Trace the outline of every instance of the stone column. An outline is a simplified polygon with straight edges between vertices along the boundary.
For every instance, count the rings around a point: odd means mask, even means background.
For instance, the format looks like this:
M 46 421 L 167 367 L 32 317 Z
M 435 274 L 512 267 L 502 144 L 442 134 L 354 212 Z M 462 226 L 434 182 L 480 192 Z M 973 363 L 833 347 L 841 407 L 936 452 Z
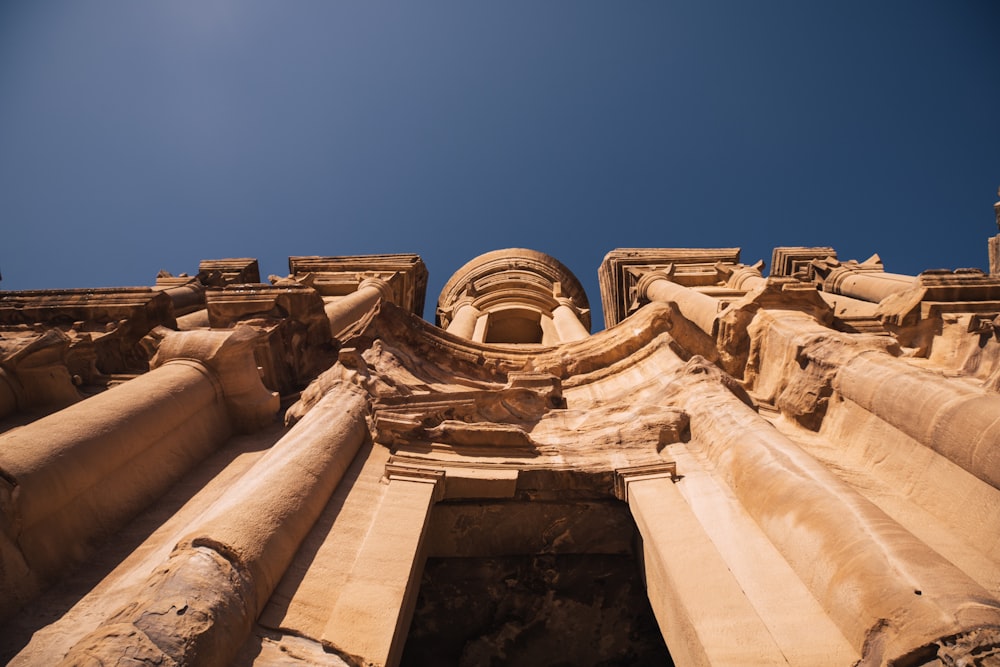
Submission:
M 913 366 L 879 351 L 867 351 L 856 356 L 841 367 L 834 381 L 834 387 L 839 393 L 919 442 L 935 451 L 994 487 L 1000 489 L 1000 396 Z
M 393 291 L 387 282 L 379 278 L 370 277 L 362 280 L 356 291 L 341 298 L 325 304 L 324 309 L 330 322 L 331 335 L 336 338 L 349 326 L 356 322 L 374 307 L 380 298 L 389 301 L 393 300 Z
M 675 304 L 681 315 L 693 323 L 704 332 L 711 336 L 715 335 L 717 325 L 716 320 L 718 313 L 718 301 L 709 296 L 671 281 L 666 273 L 661 271 L 656 271 L 644 274 L 637 284 L 637 291 L 640 299 Z
M 177 326 L 179 330 L 191 330 L 201 328 L 208 328 L 211 326 L 209 321 L 208 310 L 203 308 L 192 312 L 188 314 L 180 316 L 176 318 Z
M 453 310 L 453 316 L 451 321 L 447 328 L 447 332 L 463 338 L 472 340 L 476 325 L 481 313 L 473 304 L 472 299 L 467 298 L 463 298 L 456 303 Z
M 425 557 L 423 543 L 432 506 L 443 494 L 444 472 L 388 464 L 386 471 L 389 487 L 358 557 L 355 567 L 344 586 L 323 633 L 322 640 L 365 665 L 392 667 L 398 664 L 412 616 Z
M 725 387 L 721 373 L 705 361 L 693 359 L 670 381 L 671 403 L 690 414 L 691 444 L 710 460 L 746 509 L 804 582 L 854 647 L 863 654 L 862 664 L 893 664 L 907 656 L 936 654 L 936 645 L 958 638 L 964 658 L 975 654 L 981 642 L 989 647 L 1000 629 L 1000 600 L 911 533 L 784 436 Z
M 264 388 L 256 374 L 252 345 L 256 335 L 247 331 L 172 333 L 162 342 L 152 371 L 25 426 L 0 434 L 0 617 L 36 593 L 39 585 L 58 576 L 65 566 L 89 551 L 93 543 L 131 518 L 237 430 L 250 430 L 273 420 L 279 399 Z M 239 371 L 249 367 L 249 378 Z
M 802 421 L 806 416 L 817 429 L 825 411 L 824 402 L 817 399 L 834 393 L 851 401 L 920 444 L 931 449 L 995 488 L 1000 488 L 1000 395 L 962 379 L 943 377 L 940 373 L 916 366 L 883 350 L 883 338 L 861 339 L 825 328 L 808 315 L 760 310 L 749 330 L 757 342 L 756 373 L 750 384 L 756 398 L 774 402 L 784 413 Z M 789 364 L 788 350 L 794 350 L 795 365 Z
M 231 429 L 221 387 L 207 368 L 193 361 L 176 361 L 27 425 L 0 435 L 0 519 L 8 546 L 0 548 L 5 567 L 0 567 L 0 615 L 8 614 L 36 592 L 38 585 L 52 578 L 102 534 L 127 521 L 230 435 Z
M 181 283 L 179 279 L 168 278 L 167 281 L 178 283 L 165 285 L 158 287 L 170 297 L 175 313 L 190 313 L 196 310 L 205 308 L 205 288 L 195 277 Z
M 587 338 L 590 334 L 579 318 L 577 309 L 570 299 L 563 297 L 557 297 L 558 304 L 551 314 L 560 343 L 570 342 Z
M 733 574 L 675 486 L 673 463 L 665 463 L 618 470 L 615 476 L 616 496 L 627 503 L 641 536 L 644 578 L 650 603 L 670 653 L 677 664 L 743 667 L 781 665 L 789 664 L 774 639 Z
M 122 655 L 141 656 L 150 663 L 201 666 L 228 664 L 248 635 L 253 624 L 366 437 L 367 396 L 352 384 L 338 383 L 331 390 L 222 497 L 176 547 L 167 561 L 137 590 L 138 598 L 73 647 L 62 664 L 115 664 Z
M 861 268 L 858 266 L 840 265 L 830 271 L 823 283 L 823 291 L 830 292 L 862 300 L 877 303 L 891 295 L 909 290 L 919 286 L 919 281 L 916 277 Z
M 751 266 L 741 265 L 732 271 L 727 281 L 727 286 L 732 289 L 751 291 L 763 287 L 767 282 L 758 269 Z

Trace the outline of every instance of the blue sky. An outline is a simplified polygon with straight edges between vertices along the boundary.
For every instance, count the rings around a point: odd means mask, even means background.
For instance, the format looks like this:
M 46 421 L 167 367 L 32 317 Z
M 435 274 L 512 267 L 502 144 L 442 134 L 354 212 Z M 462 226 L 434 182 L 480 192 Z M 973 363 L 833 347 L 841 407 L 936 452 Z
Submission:
M 598 264 L 615 247 L 743 247 L 743 261 L 768 260 L 775 245 L 833 245 L 844 260 L 879 253 L 891 272 L 986 265 L 1000 166 L 1000 4 L 992 0 L 781 1 L 533 2 L 278 2 L 273 0 L 71 1 L 0 1 L 0 289 L 151 284 L 158 270 L 195 272 L 200 258 L 257 256 L 264 274 L 287 274 L 287 256 L 416 252 L 429 266 L 428 313 L 447 277 L 467 260 L 487 250 L 524 245 L 555 255 L 583 280 L 599 323 Z

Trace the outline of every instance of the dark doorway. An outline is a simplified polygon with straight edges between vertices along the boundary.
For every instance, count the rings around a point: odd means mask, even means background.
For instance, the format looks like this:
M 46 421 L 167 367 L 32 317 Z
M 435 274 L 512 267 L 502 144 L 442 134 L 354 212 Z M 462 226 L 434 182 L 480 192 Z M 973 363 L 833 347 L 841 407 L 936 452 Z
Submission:
M 433 558 L 427 560 L 414 615 L 401 662 L 403 666 L 456 665 L 463 667 L 543 666 L 606 667 L 673 664 L 650 607 L 634 556 L 617 554 L 550 554 L 528 556 Z

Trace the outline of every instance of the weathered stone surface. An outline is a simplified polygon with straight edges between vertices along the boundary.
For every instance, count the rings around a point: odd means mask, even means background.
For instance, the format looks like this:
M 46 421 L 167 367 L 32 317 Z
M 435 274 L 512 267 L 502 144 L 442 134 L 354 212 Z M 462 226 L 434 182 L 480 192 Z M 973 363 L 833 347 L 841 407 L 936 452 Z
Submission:
M 290 258 L 291 275 L 261 286 L 254 260 L 205 261 L 197 278 L 159 276 L 157 289 L 0 295 L 0 411 L 22 420 L 0 436 L 0 581 L 4 612 L 52 620 L 9 624 L 16 664 L 109 663 L 276 665 L 517 664 L 847 665 L 992 664 L 1000 641 L 1000 278 L 969 268 L 904 276 L 887 272 L 876 254 L 864 261 L 840 259 L 833 248 L 777 247 L 770 276 L 740 262 L 738 249 L 627 249 L 610 252 L 599 272 L 609 329 L 590 336 L 587 297 L 569 269 L 544 253 L 510 248 L 472 259 L 447 282 L 438 303 L 439 328 L 418 318 L 427 272 L 416 255 Z M 55 598 L 39 591 L 92 554 L 108 577 L 64 610 L 32 610 Z M 225 465 L 199 464 L 237 431 L 269 432 L 263 450 L 239 450 Z M 195 481 L 206 489 L 177 504 L 168 491 Z M 284 436 L 272 420 L 286 406 Z M 32 422 L 34 407 L 56 412 Z
M 73 365 L 70 372 L 89 380 L 95 374 L 137 373 L 147 370 L 148 355 L 141 342 L 156 326 L 174 327 L 176 322 L 170 297 L 166 293 L 148 288 L 113 288 L 11 292 L 0 292 L 0 338 L 21 335 L 25 332 L 61 331 L 69 338 L 71 350 L 82 348 L 75 356 L 83 359 Z

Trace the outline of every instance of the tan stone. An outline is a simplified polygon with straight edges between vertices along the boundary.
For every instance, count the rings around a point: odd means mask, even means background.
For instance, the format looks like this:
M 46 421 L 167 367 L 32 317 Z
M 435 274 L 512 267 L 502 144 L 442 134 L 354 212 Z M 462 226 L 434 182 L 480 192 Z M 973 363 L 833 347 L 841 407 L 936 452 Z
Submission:
M 197 277 L 159 275 L 155 289 L 0 295 L 0 475 L 0 581 L 8 624 L 2 645 L 14 664 L 99 664 L 130 660 L 179 665 L 405 665 L 409 637 L 421 633 L 419 661 L 476 665 L 493 659 L 522 664 L 616 664 L 671 659 L 676 665 L 988 665 L 1000 652 L 1000 278 L 971 268 L 904 276 L 886 271 L 879 258 L 844 260 L 830 247 L 778 247 L 766 278 L 762 263 L 742 264 L 736 248 L 625 248 L 609 252 L 599 272 L 607 329 L 590 334 L 588 297 L 566 266 L 536 250 L 506 249 L 476 257 L 451 276 L 438 299 L 437 327 L 420 319 L 427 272 L 416 255 L 290 258 L 290 276 L 260 285 L 255 259 L 203 261 Z M 70 568 L 92 555 L 107 577 L 59 598 L 40 591 L 48 583 L 75 580 Z M 620 595 L 624 571 L 646 600 Z M 286 408 L 284 433 L 274 422 L 280 404 Z M 257 441 L 233 434 L 261 429 Z
M 458 270 L 444 287 L 438 302 L 437 317 L 439 324 L 453 334 L 476 342 L 553 344 L 584 339 L 590 334 L 589 302 L 577 278 L 556 259 L 533 250 L 513 249 L 487 253 L 469 262 Z

